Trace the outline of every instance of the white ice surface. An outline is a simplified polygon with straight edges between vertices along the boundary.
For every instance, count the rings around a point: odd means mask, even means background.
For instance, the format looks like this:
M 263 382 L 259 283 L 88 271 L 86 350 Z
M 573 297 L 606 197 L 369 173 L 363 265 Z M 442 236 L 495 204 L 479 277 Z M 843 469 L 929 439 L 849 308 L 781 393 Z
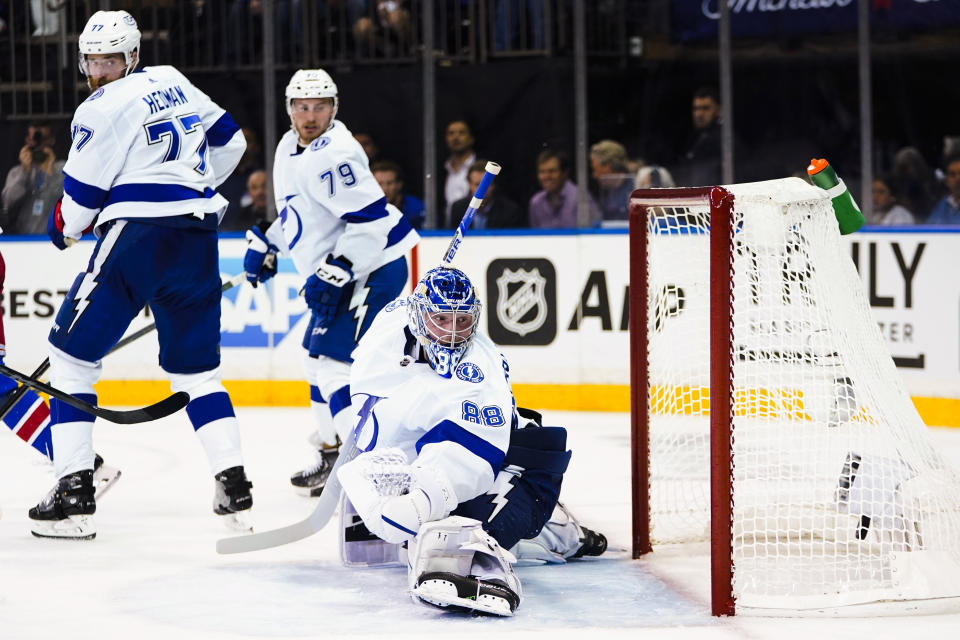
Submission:
M 710 615 L 707 558 L 702 548 L 663 549 L 640 561 L 630 560 L 629 429 L 626 414 L 544 412 L 548 423 L 567 426 L 573 455 L 562 498 L 585 525 L 607 534 L 612 549 L 604 556 L 557 566 L 519 568 L 526 596 L 516 618 L 499 619 L 452 614 L 414 604 L 405 593 L 405 572 L 400 569 L 349 570 L 340 565 L 333 526 L 298 544 L 244 555 L 217 556 L 214 541 L 231 533 L 211 514 L 212 478 L 198 442 L 183 414 L 150 424 L 123 426 L 100 422 L 95 432 L 95 448 L 124 475 L 98 505 L 96 540 L 85 542 L 37 539 L 30 535 L 26 512 L 53 484 L 50 467 L 4 428 L 0 442 L 0 639 L 162 638 L 170 640 L 240 638 L 331 638 L 368 636 L 421 639 L 474 637 L 615 638 L 827 640 L 833 638 L 960 638 L 960 614 L 850 619 L 715 618 Z M 310 429 L 308 409 L 240 409 L 246 467 L 254 486 L 253 522 L 261 530 L 291 523 L 311 511 L 311 500 L 293 494 L 287 476 L 311 459 L 306 439 Z M 931 429 L 941 449 L 960 465 L 960 429 Z

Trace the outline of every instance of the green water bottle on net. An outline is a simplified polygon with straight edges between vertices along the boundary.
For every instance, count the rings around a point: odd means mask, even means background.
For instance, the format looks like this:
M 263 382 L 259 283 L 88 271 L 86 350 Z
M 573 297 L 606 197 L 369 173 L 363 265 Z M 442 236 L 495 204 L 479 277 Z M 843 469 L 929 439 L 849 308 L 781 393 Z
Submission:
M 814 185 L 826 191 L 831 200 L 835 215 L 838 221 L 841 234 L 846 235 L 854 232 L 865 224 L 865 218 L 843 182 L 826 159 L 812 159 L 807 169 L 810 178 Z

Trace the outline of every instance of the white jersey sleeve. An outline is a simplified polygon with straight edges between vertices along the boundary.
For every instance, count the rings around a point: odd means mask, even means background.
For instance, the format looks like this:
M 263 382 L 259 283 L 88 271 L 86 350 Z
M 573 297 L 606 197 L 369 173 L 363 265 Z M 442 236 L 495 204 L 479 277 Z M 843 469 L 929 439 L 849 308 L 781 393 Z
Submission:
M 502 356 L 486 335 L 476 334 L 470 348 L 451 378 L 441 378 L 424 359 L 404 360 L 404 354 L 420 352 L 407 328 L 405 299 L 398 299 L 380 312 L 354 352 L 350 384 L 353 406 L 360 427 L 359 444 L 365 448 L 399 447 L 404 450 L 413 465 L 441 471 L 454 489 L 459 503 L 490 490 L 508 448 L 514 413 L 514 403 Z
M 303 150 L 297 146 L 295 132 L 289 131 L 278 145 L 274 169 L 274 186 L 285 242 L 299 272 L 305 277 L 313 273 L 329 254 L 346 257 L 358 277 L 402 256 L 418 241 L 419 237 L 398 209 L 386 203 L 386 198 L 369 169 L 368 161 L 362 149 L 342 122 L 335 120 L 329 129 Z
M 161 217 L 221 212 L 227 201 L 214 190 L 235 168 L 246 145 L 241 132 L 227 113 L 196 88 L 176 68 L 164 66 L 146 68 L 96 90 L 77 108 L 72 124 L 72 143 L 64 170 L 64 197 L 62 208 L 65 235 L 76 237 L 98 216 L 98 224 L 117 218 Z

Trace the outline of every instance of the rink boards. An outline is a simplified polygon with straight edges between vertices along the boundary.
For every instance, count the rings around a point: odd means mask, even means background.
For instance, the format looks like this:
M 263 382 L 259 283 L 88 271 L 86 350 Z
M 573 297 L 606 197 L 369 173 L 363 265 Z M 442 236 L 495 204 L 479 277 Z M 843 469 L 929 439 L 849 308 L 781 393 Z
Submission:
M 628 292 L 628 241 L 625 228 L 580 232 L 472 232 L 455 260 L 482 291 L 484 326 L 508 358 L 519 403 L 560 410 L 629 410 Z M 877 321 L 910 394 L 927 424 L 960 426 L 960 278 L 960 233 L 921 228 L 919 232 L 871 229 L 846 237 Z M 307 395 L 301 372 L 300 343 L 308 314 L 298 291 L 302 283 L 289 259 L 281 259 L 277 276 L 265 287 L 240 286 L 224 296 L 222 314 L 222 374 L 238 405 L 306 405 Z M 45 357 L 46 337 L 57 309 L 76 273 L 85 268 L 94 244 L 88 241 L 61 253 L 44 238 L 0 238 L 7 271 L 3 300 L 9 365 L 30 372 Z M 166 378 L 157 364 L 156 334 L 150 334 L 104 360 L 104 374 L 98 389 L 103 404 L 138 404 L 167 394 Z M 418 275 L 437 264 L 450 239 L 448 233 L 427 232 L 410 260 Z M 234 233 L 221 239 L 221 272 L 226 278 L 241 272 L 245 241 Z M 134 321 L 131 331 L 152 321 L 144 313 Z

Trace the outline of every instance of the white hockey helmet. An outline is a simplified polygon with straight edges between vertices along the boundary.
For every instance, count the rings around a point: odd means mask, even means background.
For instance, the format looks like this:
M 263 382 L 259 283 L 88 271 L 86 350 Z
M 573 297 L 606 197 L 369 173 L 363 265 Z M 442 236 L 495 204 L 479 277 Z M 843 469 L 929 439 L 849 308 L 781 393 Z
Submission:
M 119 10 L 115 11 L 98 11 L 90 17 L 78 39 L 79 57 L 79 68 L 85 76 L 89 76 L 86 56 L 90 54 L 101 54 L 122 53 L 127 67 L 125 75 L 133 71 L 139 61 L 139 54 L 134 60 L 134 52 L 138 52 L 140 46 L 141 34 L 133 17 L 126 11 Z
M 327 72 L 322 69 L 301 69 L 296 71 L 290 80 L 286 88 L 286 105 L 288 114 L 292 116 L 292 103 L 294 99 L 313 98 L 331 98 L 333 102 L 331 120 L 336 117 L 338 106 L 338 99 L 337 86 Z

